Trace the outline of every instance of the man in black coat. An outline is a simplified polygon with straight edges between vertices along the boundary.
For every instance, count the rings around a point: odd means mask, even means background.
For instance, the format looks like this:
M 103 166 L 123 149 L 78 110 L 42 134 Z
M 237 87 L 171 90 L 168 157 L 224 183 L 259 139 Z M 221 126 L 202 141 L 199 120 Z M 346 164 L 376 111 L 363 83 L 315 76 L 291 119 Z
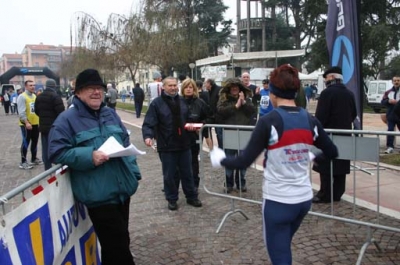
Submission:
M 211 112 L 211 117 L 209 122 L 211 123 L 215 123 L 217 121 L 215 121 L 217 110 L 217 105 L 219 98 L 219 93 L 221 89 L 222 88 L 218 86 L 213 79 L 207 79 L 204 84 L 204 85 L 207 90 L 209 94 L 209 104 Z M 223 149 L 223 133 L 222 128 L 215 128 L 216 136 L 217 136 L 218 146 L 219 148 Z
M 137 118 L 140 118 L 143 104 L 144 98 L 145 100 L 145 95 L 143 89 L 141 88 L 139 83 L 136 83 L 134 88 L 133 88 L 132 92 L 134 96 L 135 109 Z
M 325 78 L 326 89 L 322 91 L 316 109 L 315 116 L 321 123 L 324 128 L 335 129 L 352 129 L 353 123 L 357 116 L 357 112 L 354 94 L 343 84 L 343 80 L 342 69 L 338 67 L 332 67 L 323 74 L 324 80 Z M 320 189 L 312 201 L 315 203 L 327 203 L 331 202 L 331 174 L 330 161 L 328 161 L 314 165 L 313 169 L 320 173 L 320 180 L 321 182 Z M 333 161 L 333 201 L 340 201 L 341 198 L 345 191 L 346 175 L 350 173 L 350 161 L 337 159 Z
M 45 170 L 50 169 L 52 165 L 48 157 L 48 138 L 49 132 L 54 122 L 60 113 L 64 111 L 65 107 L 61 97 L 56 91 L 56 82 L 52 79 L 48 79 L 45 84 L 45 90 L 36 98 L 35 105 L 35 112 L 39 117 L 39 132 L 41 133 L 42 155 L 42 159 L 44 163 Z

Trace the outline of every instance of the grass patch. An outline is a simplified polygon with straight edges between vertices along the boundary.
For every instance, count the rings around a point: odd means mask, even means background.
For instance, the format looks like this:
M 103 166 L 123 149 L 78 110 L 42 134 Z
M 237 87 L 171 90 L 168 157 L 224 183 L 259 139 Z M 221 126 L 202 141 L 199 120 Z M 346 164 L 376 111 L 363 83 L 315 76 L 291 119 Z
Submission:
M 380 155 L 380 162 L 383 163 L 395 166 L 400 166 L 400 155 L 398 154 L 387 154 L 383 155 Z
M 131 111 L 135 112 L 135 108 L 133 103 L 127 103 L 117 102 L 117 103 L 116 107 L 120 109 Z M 146 113 L 148 108 L 147 106 L 143 105 L 142 109 L 142 113 Z

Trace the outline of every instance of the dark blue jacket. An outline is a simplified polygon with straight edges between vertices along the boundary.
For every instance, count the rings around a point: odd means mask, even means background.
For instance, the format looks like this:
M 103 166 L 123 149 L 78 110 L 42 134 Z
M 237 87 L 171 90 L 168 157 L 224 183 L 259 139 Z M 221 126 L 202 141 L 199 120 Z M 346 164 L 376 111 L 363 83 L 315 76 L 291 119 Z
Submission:
M 178 134 L 174 129 L 174 119 L 171 111 L 165 100 L 165 92 L 162 90 L 162 95 L 154 99 L 151 103 L 146 114 L 142 127 L 142 134 L 144 140 L 148 138 L 157 140 L 157 150 L 160 152 L 169 152 L 186 150 L 190 148 L 190 139 L 187 131 L 183 129 Z M 183 126 L 188 122 L 189 111 L 184 99 L 178 95 L 174 97 L 179 97 L 180 107 L 180 115 L 181 123 Z
M 386 106 L 386 114 L 387 120 L 392 122 L 399 123 L 400 121 L 399 116 L 393 111 L 395 106 L 394 104 L 390 104 L 389 101 L 389 99 L 396 99 L 397 101 L 398 95 L 396 94 L 400 93 L 398 88 L 396 89 L 393 85 L 393 87 L 385 92 L 381 101 L 381 104 L 385 106 Z
M 132 156 L 113 158 L 99 166 L 95 166 L 93 162 L 92 155 L 93 151 L 98 150 L 101 145 L 112 135 L 118 142 L 126 148 L 130 145 L 129 135 L 116 112 L 102 104 L 101 108 L 97 111 L 92 110 L 83 102 L 78 97 L 74 97 L 72 107 L 60 114 L 54 123 L 50 131 L 49 138 L 49 157 L 52 162 L 67 165 L 70 171 L 71 183 L 72 189 L 75 197 L 89 207 L 94 207 L 106 204 L 117 204 L 126 201 L 130 196 L 134 194 L 138 186 L 138 181 L 142 178 L 136 162 L 136 157 Z
M 185 101 L 189 109 L 189 112 L 188 123 L 207 123 L 207 122 L 211 115 L 211 111 L 210 108 L 206 102 L 200 98 L 196 98 L 190 97 L 192 98 L 185 98 Z M 188 132 L 190 136 L 191 145 L 196 145 L 196 142 L 199 138 L 199 134 L 195 131 L 191 131 L 193 132 Z M 203 130 L 203 135 L 205 132 L 208 138 L 208 135 L 207 130 Z

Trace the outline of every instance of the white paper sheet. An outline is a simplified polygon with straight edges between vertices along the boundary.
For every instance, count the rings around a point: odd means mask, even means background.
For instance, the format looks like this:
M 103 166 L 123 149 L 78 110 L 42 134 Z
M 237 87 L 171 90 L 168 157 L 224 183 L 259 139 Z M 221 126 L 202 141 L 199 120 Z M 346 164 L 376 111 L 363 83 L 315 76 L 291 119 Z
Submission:
M 110 158 L 127 156 L 134 155 L 142 155 L 147 154 L 145 153 L 147 152 L 138 150 L 133 144 L 126 148 L 121 145 L 113 136 L 110 136 L 106 141 L 98 150 L 103 152 L 107 154 Z

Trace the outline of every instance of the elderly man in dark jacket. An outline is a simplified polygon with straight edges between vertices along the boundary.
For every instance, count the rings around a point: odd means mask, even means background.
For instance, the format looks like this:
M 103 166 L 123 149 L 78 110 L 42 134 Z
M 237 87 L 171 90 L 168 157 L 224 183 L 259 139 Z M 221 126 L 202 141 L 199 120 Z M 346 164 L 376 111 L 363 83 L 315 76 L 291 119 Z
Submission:
M 49 159 L 48 154 L 48 138 L 51 127 L 59 114 L 65 110 L 65 107 L 61 97 L 57 94 L 56 90 L 56 82 L 52 79 L 48 79 L 45 84 L 45 90 L 36 98 L 35 105 L 35 112 L 39 117 L 39 130 L 41 134 L 42 154 L 42 158 L 44 165 L 45 170 L 50 169 L 52 165 Z
M 221 89 L 217 106 L 216 120 L 218 124 L 235 125 L 254 125 L 256 122 L 256 109 L 252 102 L 252 91 L 242 83 L 241 79 L 235 78 L 231 78 L 226 81 L 225 86 Z M 246 169 L 240 169 L 240 183 L 239 180 L 239 176 L 235 176 L 237 180 L 235 180 L 237 188 L 243 192 L 247 191 L 245 176 L 246 172 Z M 233 169 L 225 169 L 226 179 L 226 192 L 229 193 L 233 191 L 234 182 L 233 179 Z M 234 156 L 238 154 L 238 150 L 225 149 L 226 156 Z
M 142 127 L 143 138 L 146 145 L 150 147 L 153 145 L 153 140 L 157 135 L 157 150 L 159 153 L 162 164 L 162 169 L 164 181 L 164 188 L 166 199 L 168 202 L 168 209 L 173 211 L 178 209 L 177 202 L 179 198 L 178 187 L 175 177 L 176 178 L 178 172 L 181 179 L 183 191 L 186 197 L 186 202 L 195 207 L 201 207 L 202 203 L 198 198 L 198 194 L 195 188 L 191 162 L 191 146 L 189 134 L 184 128 L 189 116 L 189 111 L 187 105 L 182 97 L 178 93 L 177 80 L 173 77 L 166 77 L 163 81 L 163 90 L 160 96 L 155 98 L 151 103 L 145 117 Z
M 73 99 L 73 103 L 69 109 L 59 115 L 53 125 L 49 135 L 49 156 L 52 161 L 68 166 L 70 174 L 71 186 L 75 199 L 84 204 L 88 209 L 88 213 L 101 247 L 101 264 L 106 265 L 113 265 L 118 264 L 131 265 L 135 264 L 130 248 L 129 221 L 130 198 L 136 192 L 141 175 L 135 156 L 111 157 L 99 148 L 111 137 L 124 147 L 131 146 L 129 135 L 118 114 L 110 108 L 106 107 L 103 101 L 106 86 L 97 70 L 93 69 L 86 69 L 77 75 L 76 82 L 75 95 Z
M 315 116 L 321 123 L 324 128 L 335 129 L 352 129 L 353 123 L 357 116 L 356 104 L 354 95 L 343 83 L 343 77 L 341 68 L 337 67 L 332 67 L 323 74 L 324 80 L 325 78 L 326 89 L 322 91 L 317 106 Z M 333 201 L 340 201 L 341 198 L 345 191 L 346 175 L 350 173 L 350 161 L 337 159 L 333 161 Z M 316 195 L 313 200 L 314 203 L 327 203 L 331 202 L 331 171 L 330 162 L 328 161 L 314 165 L 314 170 L 320 173 L 320 179 L 321 183 L 319 192 Z

